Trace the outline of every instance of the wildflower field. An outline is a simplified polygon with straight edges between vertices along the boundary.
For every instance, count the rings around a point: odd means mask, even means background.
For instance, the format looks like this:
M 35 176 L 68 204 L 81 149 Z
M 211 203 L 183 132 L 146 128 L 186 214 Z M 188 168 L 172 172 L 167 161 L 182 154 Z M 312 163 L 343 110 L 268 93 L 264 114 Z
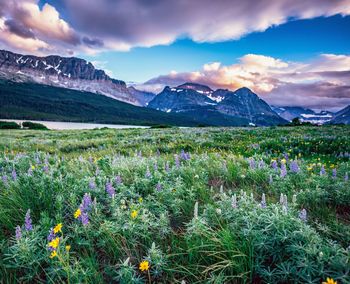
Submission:
M 350 126 L 325 126 L 321 127 L 247 128 L 191 128 L 66 131 L 3 130 L 0 136 L 0 283 L 323 283 L 350 283 L 350 183 L 348 179 L 350 172 Z

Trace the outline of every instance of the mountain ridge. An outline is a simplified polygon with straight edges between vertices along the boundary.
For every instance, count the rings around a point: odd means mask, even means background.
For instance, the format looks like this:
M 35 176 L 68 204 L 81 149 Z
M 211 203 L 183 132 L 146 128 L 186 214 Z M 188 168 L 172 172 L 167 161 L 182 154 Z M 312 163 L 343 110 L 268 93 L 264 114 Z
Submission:
M 0 67 L 1 77 L 5 79 L 17 80 L 24 82 L 35 82 L 41 84 L 70 89 L 98 93 L 121 101 L 140 106 L 142 105 L 143 98 L 140 98 L 140 90 L 137 96 L 132 93 L 124 81 L 112 78 L 105 73 L 105 71 L 95 68 L 92 63 L 80 58 L 74 57 L 63 57 L 56 55 L 52 55 L 41 57 L 30 55 L 23 55 L 4 50 L 0 50 Z
M 326 123 L 330 121 L 334 115 L 335 114 L 329 111 L 325 111 L 315 112 L 315 111 L 311 109 L 298 106 L 286 106 L 280 107 L 272 106 L 272 109 L 279 115 L 283 118 L 289 121 L 291 121 L 295 118 L 299 118 L 301 122 L 309 122 L 313 124 L 322 124 Z
M 333 118 L 328 122 L 331 124 L 350 124 L 350 105 L 348 105 L 336 113 L 335 114 Z
M 199 110 L 202 114 L 212 112 L 216 112 L 226 116 L 238 118 L 246 123 L 253 125 L 271 125 L 286 124 L 287 122 L 276 114 L 267 103 L 249 89 L 245 87 L 232 91 L 223 89 L 213 90 L 207 86 L 188 82 L 175 87 L 166 86 L 148 105 L 148 107 L 168 112 L 192 113 L 194 116 Z

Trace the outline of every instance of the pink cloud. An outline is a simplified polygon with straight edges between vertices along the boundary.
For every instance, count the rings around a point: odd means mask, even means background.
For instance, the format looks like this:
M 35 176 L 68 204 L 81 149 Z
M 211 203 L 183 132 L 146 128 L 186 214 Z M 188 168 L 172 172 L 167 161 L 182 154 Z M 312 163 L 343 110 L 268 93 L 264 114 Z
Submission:
M 339 108 L 350 103 L 350 64 L 348 64 L 350 56 L 342 55 L 323 55 L 303 63 L 297 62 L 286 62 L 279 59 L 261 55 L 249 54 L 242 57 L 237 64 L 225 66 L 217 62 L 205 64 L 201 70 L 190 72 L 179 73 L 175 72 L 154 78 L 139 87 L 149 90 L 154 86 L 157 92 L 166 85 L 174 86 L 188 81 L 208 85 L 213 88 L 224 88 L 234 90 L 241 87 L 246 87 L 250 88 L 260 95 L 271 104 L 281 105 L 306 106 L 319 109 L 324 108 Z

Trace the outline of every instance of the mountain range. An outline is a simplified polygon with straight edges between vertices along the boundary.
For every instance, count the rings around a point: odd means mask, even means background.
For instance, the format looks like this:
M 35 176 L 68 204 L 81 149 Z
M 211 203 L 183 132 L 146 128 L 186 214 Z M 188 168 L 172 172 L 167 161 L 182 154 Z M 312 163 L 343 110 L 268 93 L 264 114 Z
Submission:
M 334 116 L 334 113 L 327 111 L 316 112 L 310 109 L 296 106 L 286 106 L 280 107 L 272 106 L 272 109 L 280 116 L 285 119 L 289 121 L 291 121 L 295 118 L 299 118 L 301 122 L 309 122 L 313 124 L 323 124 L 331 121 Z
M 312 110 L 298 107 L 271 107 L 256 94 L 247 88 L 241 88 L 235 91 L 224 89 L 214 90 L 207 86 L 189 82 L 173 87 L 167 86 L 158 94 L 143 91 L 131 86 L 127 86 L 124 81 L 112 78 L 103 71 L 95 68 L 91 62 L 75 57 L 63 57 L 54 55 L 43 57 L 17 54 L 6 50 L 0 50 L 0 118 L 44 119 L 95 122 L 136 124 L 149 125 L 162 123 L 172 125 L 192 126 L 196 125 L 233 126 L 258 126 L 281 125 L 286 124 L 295 117 L 318 124 L 326 122 L 332 123 L 333 114 L 329 112 L 316 113 Z M 348 123 L 349 111 L 345 111 L 333 117 L 342 123 Z
M 275 113 L 268 104 L 247 88 L 241 88 L 233 92 L 229 90 L 225 89 L 212 90 L 207 86 L 191 83 L 186 83 L 176 87 L 165 87 L 163 91 L 156 96 L 148 105 L 148 107 L 168 112 L 172 112 L 186 114 L 212 116 L 213 113 L 239 120 L 246 124 L 263 126 L 264 125 L 273 125 L 284 124 L 287 122 Z

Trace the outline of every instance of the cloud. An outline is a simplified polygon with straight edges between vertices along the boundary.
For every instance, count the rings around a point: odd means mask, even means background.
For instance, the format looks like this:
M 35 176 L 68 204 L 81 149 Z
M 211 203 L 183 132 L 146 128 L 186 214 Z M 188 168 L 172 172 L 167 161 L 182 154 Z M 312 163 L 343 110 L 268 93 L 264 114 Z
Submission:
M 103 47 L 104 45 L 103 41 L 99 39 L 94 38 L 92 39 L 88 37 L 84 36 L 82 39 L 83 42 L 89 47 Z
M 47 3 L 37 0 L 0 0 L 0 16 L 7 24 L 7 33 L 14 34 L 23 39 L 30 37 L 46 43 L 49 47 L 47 52 L 69 53 L 73 50 L 83 53 L 95 53 L 107 50 L 113 50 L 126 51 L 134 47 L 149 47 L 157 45 L 167 45 L 180 38 L 189 38 L 197 42 L 214 42 L 238 39 L 249 33 L 263 31 L 270 27 L 282 24 L 292 19 L 307 19 L 320 16 L 345 15 L 350 15 L 350 0 L 281 0 L 277 1 L 263 0 L 258 1 L 254 0 L 193 0 L 189 1 L 183 0 L 120 0 L 116 1 L 106 0 L 93 1 L 87 0 L 71 0 L 51 1 Z M 2 42 L 9 46 L 19 46 L 11 41 L 13 37 L 6 39 L 2 37 Z M 30 41 L 23 40 L 23 50 L 36 50 L 28 45 Z M 44 48 L 38 48 L 38 52 L 45 52 Z
M 54 6 L 46 3 L 41 8 L 37 0 L 0 0 L 0 40 L 6 48 L 20 52 L 28 52 L 39 55 L 52 53 L 67 54 L 71 53 L 71 49 L 81 44 L 80 36 L 70 25 L 70 24 L 61 18 L 59 13 Z
M 81 0 L 64 0 L 67 11 L 70 15 L 74 27 L 84 33 L 96 35 L 103 38 L 107 46 L 130 48 L 136 46 L 150 46 L 162 44 L 169 44 L 179 38 L 187 37 L 197 42 L 213 42 L 237 39 L 252 32 L 263 31 L 272 26 L 283 24 L 291 19 L 307 19 L 322 16 L 331 16 L 337 14 L 350 15 L 350 0 L 281 0 L 277 1 L 265 0 L 258 1 L 254 0 L 193 0 L 189 1 L 157 0 L 148 1 L 144 0 L 122 0 L 118 1 L 102 0 L 97 1 Z
M 40 34 L 44 36 L 58 41 L 67 43 L 73 45 L 77 45 L 80 41 L 78 36 L 75 32 L 69 25 L 67 22 L 60 18 L 58 11 L 52 6 L 47 3 L 40 9 L 37 3 L 30 1 L 24 1 L 20 7 L 23 12 L 17 20 L 20 21 L 29 28 L 34 30 Z
M 9 19 L 4 22 L 4 23 L 7 27 L 9 32 L 15 34 L 20 37 L 25 38 L 35 38 L 35 36 L 32 30 L 24 25 L 12 19 Z
M 34 37 L 22 36 L 18 34 L 20 34 L 19 32 L 15 33 L 10 30 L 8 26 L 8 24 L 4 19 L 0 18 L 0 42 L 2 42 L 7 46 L 11 47 L 11 49 L 19 50 L 32 53 L 36 53 L 41 51 L 44 50 L 49 50 L 49 45 L 45 42 L 41 40 Z
M 188 81 L 208 85 L 215 89 L 220 88 L 234 90 L 241 87 L 248 87 L 252 89 L 270 103 L 281 106 L 287 105 L 304 106 L 317 109 L 330 108 L 340 108 L 350 103 L 350 56 L 344 55 L 323 54 L 313 59 L 306 62 L 288 62 L 275 58 L 267 56 L 252 54 L 248 54 L 239 59 L 238 63 L 226 66 L 218 62 L 205 64 L 201 70 L 192 72 L 186 72 L 178 73 L 174 71 L 167 75 L 163 75 L 152 79 L 138 87 L 143 89 L 159 91 L 166 85 L 175 86 Z

